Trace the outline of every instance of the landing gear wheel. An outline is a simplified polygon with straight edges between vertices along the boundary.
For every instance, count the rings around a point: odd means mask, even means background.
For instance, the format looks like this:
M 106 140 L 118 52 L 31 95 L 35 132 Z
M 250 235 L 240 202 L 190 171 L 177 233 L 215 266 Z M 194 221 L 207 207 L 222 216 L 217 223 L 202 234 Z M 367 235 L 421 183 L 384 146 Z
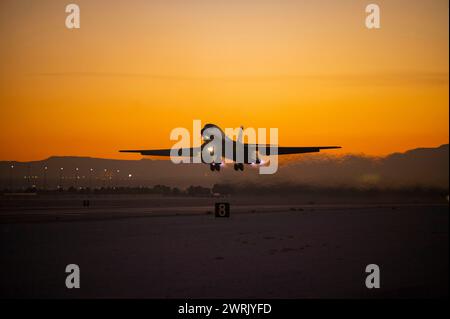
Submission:
M 221 165 L 220 163 L 211 163 L 210 166 L 210 170 L 212 171 L 216 171 L 214 170 L 220 171 Z
M 236 171 L 240 170 L 243 171 L 244 169 L 244 164 L 242 163 L 235 163 L 234 166 L 234 170 Z
M 239 163 L 238 165 L 240 170 L 243 171 L 244 169 L 244 164 L 243 163 Z

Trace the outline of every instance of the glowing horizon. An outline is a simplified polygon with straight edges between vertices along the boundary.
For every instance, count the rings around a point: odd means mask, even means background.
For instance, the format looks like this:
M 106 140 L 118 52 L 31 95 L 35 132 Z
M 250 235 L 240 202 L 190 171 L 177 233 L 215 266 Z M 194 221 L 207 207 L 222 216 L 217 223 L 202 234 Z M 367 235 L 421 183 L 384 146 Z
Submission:
M 380 30 L 367 30 L 364 25 L 366 0 L 333 1 L 329 0 L 309 1 L 270 0 L 216 1 L 193 0 L 189 1 L 74 1 L 81 7 L 81 30 L 67 30 L 64 25 L 66 3 L 59 1 L 4 0 L 0 4 L 0 31 L 4 44 L 0 54 L 1 160 L 38 160 L 54 156 L 84 156 L 120 159 L 136 159 L 142 156 L 118 153 L 119 149 L 170 148 L 169 132 L 176 127 L 192 128 L 192 120 L 199 119 L 204 123 L 214 123 L 222 127 L 279 127 L 279 145 L 286 146 L 339 145 L 344 149 L 332 153 L 360 153 L 377 156 L 422 147 L 436 147 L 449 142 L 448 49 L 448 1 L 380 1 L 382 26 Z

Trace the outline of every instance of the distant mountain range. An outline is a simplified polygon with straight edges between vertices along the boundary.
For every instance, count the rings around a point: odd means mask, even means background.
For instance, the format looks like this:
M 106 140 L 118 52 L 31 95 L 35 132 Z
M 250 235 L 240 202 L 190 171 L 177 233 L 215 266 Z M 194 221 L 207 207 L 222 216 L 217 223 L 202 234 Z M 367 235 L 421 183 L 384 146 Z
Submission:
M 372 157 L 361 155 L 332 156 L 325 154 L 306 155 L 293 157 L 281 163 L 277 173 L 273 175 L 258 175 L 258 168 L 246 167 L 244 172 L 235 172 L 231 164 L 219 173 L 210 171 L 208 165 L 196 164 L 174 164 L 168 160 L 143 159 L 139 160 L 119 160 L 82 157 L 51 157 L 45 160 L 28 162 L 16 162 L 6 161 L 0 162 L 0 187 L 5 188 L 11 187 L 22 188 L 34 185 L 38 187 L 55 188 L 61 184 L 65 188 L 72 186 L 77 187 L 149 186 L 161 184 L 183 188 L 193 185 L 210 186 L 216 183 L 224 183 L 243 184 L 247 183 L 268 185 L 275 184 L 295 184 L 334 187 L 338 186 L 357 187 L 399 188 L 406 187 L 431 187 L 449 189 L 449 144 L 434 148 L 420 148 L 401 153 L 396 153 L 383 157 Z

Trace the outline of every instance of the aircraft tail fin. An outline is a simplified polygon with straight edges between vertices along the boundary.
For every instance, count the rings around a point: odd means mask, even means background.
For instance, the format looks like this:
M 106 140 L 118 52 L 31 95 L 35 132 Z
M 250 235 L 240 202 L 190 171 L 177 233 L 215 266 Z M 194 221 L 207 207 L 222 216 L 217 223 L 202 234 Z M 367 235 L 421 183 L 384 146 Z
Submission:
M 243 144 L 243 132 L 244 128 L 241 124 L 239 133 L 238 137 L 237 142 Z

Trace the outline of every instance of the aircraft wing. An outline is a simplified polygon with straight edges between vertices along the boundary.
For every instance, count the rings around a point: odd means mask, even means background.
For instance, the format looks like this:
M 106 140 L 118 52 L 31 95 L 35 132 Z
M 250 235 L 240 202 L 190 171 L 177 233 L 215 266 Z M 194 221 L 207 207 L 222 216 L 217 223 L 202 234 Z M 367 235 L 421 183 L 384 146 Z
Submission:
M 324 146 L 322 147 L 278 147 L 278 154 L 281 155 L 293 154 L 308 153 L 319 152 L 324 149 L 337 149 L 342 147 L 336 146 Z
M 339 146 L 315 146 L 311 147 L 278 147 L 278 155 L 298 154 L 320 152 L 321 150 L 328 149 L 337 149 L 342 148 Z M 265 146 L 267 155 L 273 154 L 276 146 L 272 145 L 257 145 L 258 150 L 259 149 L 263 149 Z
M 141 155 L 158 156 L 171 156 L 171 149 L 159 149 L 157 150 L 121 150 L 118 152 L 131 153 L 140 153 Z M 189 154 L 190 157 L 196 156 L 200 151 L 201 153 L 201 149 L 202 148 L 199 147 L 195 148 L 189 148 L 179 149 L 178 152 L 178 156 L 182 156 L 184 153 Z
M 337 149 L 342 148 L 339 146 L 319 146 L 315 147 L 278 147 L 278 155 L 299 154 L 303 153 L 307 153 L 320 152 L 320 150 L 329 149 Z M 140 153 L 141 155 L 156 156 L 170 156 L 171 149 L 159 149 L 157 150 L 120 150 L 120 152 L 131 153 Z M 189 154 L 190 158 L 196 156 L 201 152 L 201 147 L 195 148 L 186 148 L 178 150 L 178 156 L 182 156 L 183 153 Z M 271 145 L 265 145 L 247 144 L 245 145 L 253 148 L 260 149 L 266 147 L 267 156 L 274 153 L 275 146 Z

